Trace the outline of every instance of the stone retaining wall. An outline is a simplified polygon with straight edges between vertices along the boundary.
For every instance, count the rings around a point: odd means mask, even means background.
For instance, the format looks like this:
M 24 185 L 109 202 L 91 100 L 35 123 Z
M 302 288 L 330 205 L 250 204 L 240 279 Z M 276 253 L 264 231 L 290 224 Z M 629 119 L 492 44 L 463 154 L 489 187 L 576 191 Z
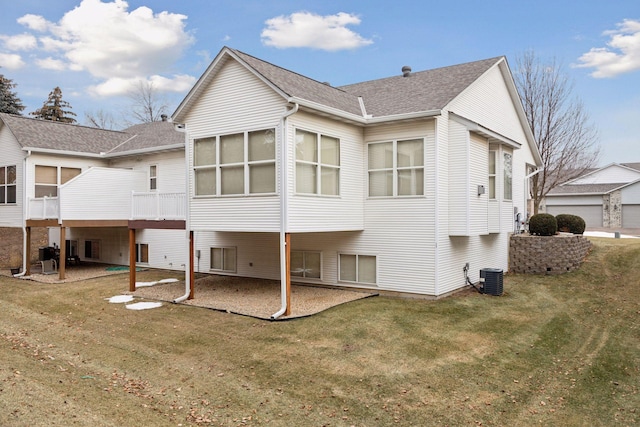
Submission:
M 588 239 L 581 235 L 561 234 L 554 236 L 533 236 L 526 234 L 515 234 L 510 237 L 509 258 L 509 271 L 516 273 L 560 274 L 578 269 L 593 245 Z
M 22 266 L 23 232 L 21 228 L 9 227 L 0 227 L 0 268 L 14 268 Z M 31 262 L 34 263 L 38 261 L 39 253 L 39 247 L 48 246 L 48 228 L 35 227 L 31 229 Z

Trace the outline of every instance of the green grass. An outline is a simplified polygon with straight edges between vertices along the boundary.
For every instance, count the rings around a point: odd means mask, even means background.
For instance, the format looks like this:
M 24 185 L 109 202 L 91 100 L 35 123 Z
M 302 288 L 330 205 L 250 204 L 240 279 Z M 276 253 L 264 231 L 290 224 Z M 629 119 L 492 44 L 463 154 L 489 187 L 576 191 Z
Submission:
M 188 306 L 166 304 L 159 309 L 136 312 L 103 300 L 128 289 L 127 275 L 110 276 L 76 283 L 48 285 L 0 277 L 0 426 L 112 426 L 135 425 L 171 426 L 210 425 L 239 426 L 373 426 L 477 425 L 492 426 L 589 426 L 634 425 L 640 421 L 640 243 L 634 239 L 593 239 L 595 247 L 580 270 L 560 276 L 505 275 L 503 297 L 484 296 L 470 291 L 438 301 L 377 297 L 341 305 L 315 316 L 287 322 L 270 322 Z M 138 274 L 140 280 L 150 281 L 166 277 L 166 272 L 145 271 Z

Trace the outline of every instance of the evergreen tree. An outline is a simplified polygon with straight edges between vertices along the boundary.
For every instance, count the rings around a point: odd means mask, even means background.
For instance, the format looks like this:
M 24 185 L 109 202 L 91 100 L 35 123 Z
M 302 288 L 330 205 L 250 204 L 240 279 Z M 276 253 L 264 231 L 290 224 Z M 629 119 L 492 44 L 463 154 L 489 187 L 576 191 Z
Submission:
M 62 99 L 62 90 L 57 86 L 49 95 L 47 100 L 40 109 L 28 114 L 35 116 L 35 118 L 43 120 L 57 121 L 67 123 L 76 123 L 76 119 L 72 117 L 77 115 L 71 111 L 71 105 Z
M 16 93 L 11 90 L 17 86 L 13 81 L 0 74 L 0 112 L 12 114 L 21 115 L 21 113 L 25 108 L 20 99 L 18 98 Z

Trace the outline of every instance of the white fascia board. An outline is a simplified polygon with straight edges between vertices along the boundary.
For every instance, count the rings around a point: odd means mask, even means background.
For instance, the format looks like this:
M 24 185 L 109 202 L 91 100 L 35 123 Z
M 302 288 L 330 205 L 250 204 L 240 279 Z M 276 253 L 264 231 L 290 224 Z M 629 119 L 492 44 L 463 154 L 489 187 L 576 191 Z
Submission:
M 451 119 L 465 126 L 469 131 L 473 131 L 484 135 L 491 138 L 495 139 L 499 141 L 504 145 L 506 145 L 514 149 L 520 149 L 522 145 L 516 141 L 513 140 L 496 132 L 484 127 L 477 123 L 463 117 L 453 112 L 448 112 Z
M 81 157 L 88 158 L 104 158 L 104 155 L 101 153 L 94 153 L 78 152 L 66 150 L 47 149 L 35 147 L 23 147 L 22 150 L 28 152 L 34 153 L 51 154 L 63 156 Z
M 186 148 L 184 143 L 179 143 L 181 144 L 176 144 L 164 146 L 156 147 L 150 147 L 141 149 L 119 152 L 104 154 L 103 158 L 110 158 L 125 157 L 134 155 L 149 154 L 177 150 Z

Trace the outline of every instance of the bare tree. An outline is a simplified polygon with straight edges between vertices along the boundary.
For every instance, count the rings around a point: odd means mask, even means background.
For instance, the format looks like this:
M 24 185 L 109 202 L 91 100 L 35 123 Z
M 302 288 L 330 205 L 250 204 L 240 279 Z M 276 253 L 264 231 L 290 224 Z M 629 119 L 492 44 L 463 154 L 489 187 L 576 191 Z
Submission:
M 87 126 L 103 129 L 112 130 L 116 129 L 118 126 L 118 124 L 111 113 L 101 109 L 94 112 L 91 111 L 85 112 L 85 122 Z
M 534 213 L 538 213 L 541 202 L 550 191 L 562 183 L 579 176 L 588 169 L 595 166 L 599 156 L 598 133 L 592 124 L 580 98 L 572 96 L 573 84 L 567 76 L 562 65 L 554 59 L 544 63 L 533 51 L 528 51 L 516 58 L 516 67 L 514 79 L 523 104 L 526 116 L 536 141 L 542 160 L 544 170 L 532 178 L 531 194 L 534 204 Z
M 128 94 L 131 104 L 130 110 L 133 120 L 125 119 L 129 124 L 140 123 L 148 123 L 162 120 L 162 115 L 167 115 L 168 105 L 165 99 L 161 98 L 159 93 L 153 82 L 140 81 Z

